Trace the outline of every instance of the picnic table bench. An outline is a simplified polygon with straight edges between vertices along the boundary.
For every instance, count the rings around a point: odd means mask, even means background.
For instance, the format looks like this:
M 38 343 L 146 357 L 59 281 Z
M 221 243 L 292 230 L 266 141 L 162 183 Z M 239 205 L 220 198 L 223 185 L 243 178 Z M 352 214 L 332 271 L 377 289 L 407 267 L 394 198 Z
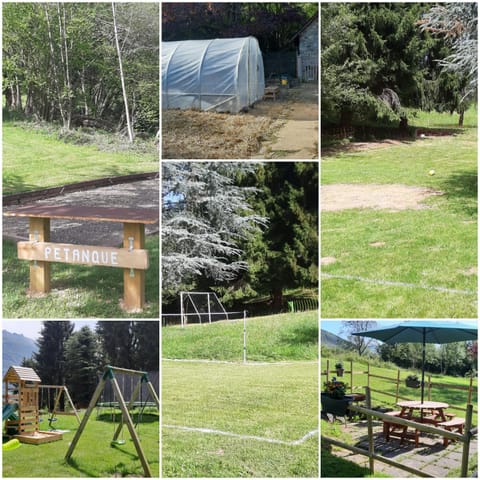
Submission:
M 143 310 L 145 299 L 145 271 L 148 267 L 148 253 L 145 249 L 145 225 L 157 223 L 159 216 L 158 210 L 150 208 L 128 208 L 52 205 L 28 205 L 4 213 L 5 216 L 29 217 L 29 241 L 21 241 L 17 243 L 18 258 L 32 261 L 30 268 L 30 294 L 44 294 L 50 292 L 50 262 L 54 262 L 117 267 L 124 269 L 124 289 L 123 308 L 129 311 Z M 123 248 L 56 243 L 50 243 L 50 220 L 65 219 L 74 220 L 123 223 Z

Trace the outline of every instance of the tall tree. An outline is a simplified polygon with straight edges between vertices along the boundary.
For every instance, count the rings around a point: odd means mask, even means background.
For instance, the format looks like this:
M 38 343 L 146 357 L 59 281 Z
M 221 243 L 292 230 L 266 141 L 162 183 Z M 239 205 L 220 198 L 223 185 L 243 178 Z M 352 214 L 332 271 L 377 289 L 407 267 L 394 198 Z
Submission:
M 134 322 L 130 321 L 98 321 L 96 331 L 100 340 L 103 364 L 110 364 L 117 367 L 136 369 L 135 360 L 137 345 L 138 341 L 135 335 L 134 326 Z
M 272 297 L 273 309 L 279 312 L 283 307 L 283 291 L 288 288 L 306 288 L 317 287 L 318 281 L 318 162 L 273 162 L 264 165 L 262 192 L 259 199 L 263 205 L 265 216 L 270 220 L 263 236 L 265 247 L 265 257 L 259 260 L 264 264 L 262 270 L 257 273 L 257 290 L 268 290 Z
M 130 142 L 133 142 L 133 131 L 130 119 L 130 115 L 128 103 L 128 98 L 125 85 L 125 78 L 123 68 L 122 55 L 120 46 L 119 39 L 117 24 L 117 19 L 115 11 L 115 4 L 116 3 L 112 2 L 112 10 L 113 24 L 115 43 L 116 48 L 119 67 L 120 78 L 122 89 L 123 101 L 125 109 L 125 114 L 127 125 L 127 129 Z
M 65 344 L 72 334 L 74 329 L 73 323 L 69 321 L 44 321 L 39 339 L 37 340 L 38 352 L 33 355 L 37 366 L 37 372 L 39 376 L 44 384 L 64 385 L 66 377 L 65 354 Z
M 92 332 L 88 326 L 85 326 L 77 332 L 70 336 L 65 345 L 65 358 L 66 381 L 70 393 L 74 402 L 82 406 L 87 406 L 98 382 L 97 374 L 100 370 L 98 351 L 97 338 L 94 332 Z
M 436 60 L 445 72 L 453 72 L 458 79 L 454 85 L 456 90 L 460 90 L 461 94 L 456 100 L 456 109 L 460 112 L 459 125 L 463 127 L 463 117 L 469 103 L 476 98 L 478 79 L 478 50 L 477 27 L 478 6 L 476 2 L 455 2 L 436 5 L 426 12 L 418 22 L 422 30 L 430 32 L 432 35 L 443 38 L 446 44 L 450 46 L 451 50 L 449 54 Z
M 357 351 L 359 355 L 363 355 L 375 339 L 351 334 L 355 333 L 364 332 L 374 328 L 377 326 L 377 322 L 369 320 L 346 320 L 342 322 L 342 332 L 347 334 L 347 338 L 350 342 L 354 344 Z
M 240 177 L 254 175 L 256 168 L 256 164 L 231 162 L 163 162 L 162 187 L 163 206 L 162 219 L 162 275 L 164 294 L 176 294 L 181 285 L 190 284 L 202 276 L 208 278 L 212 283 L 233 280 L 239 272 L 248 268 L 248 264 L 242 257 L 242 251 L 238 246 L 240 241 L 256 231 L 266 220 L 257 214 L 247 200 L 252 191 L 251 187 L 240 187 L 236 182 Z
M 156 319 L 155 321 L 136 321 L 134 325 L 134 331 L 137 341 L 135 355 L 135 368 L 139 370 L 152 371 L 159 371 L 160 357 L 159 351 L 160 325 Z

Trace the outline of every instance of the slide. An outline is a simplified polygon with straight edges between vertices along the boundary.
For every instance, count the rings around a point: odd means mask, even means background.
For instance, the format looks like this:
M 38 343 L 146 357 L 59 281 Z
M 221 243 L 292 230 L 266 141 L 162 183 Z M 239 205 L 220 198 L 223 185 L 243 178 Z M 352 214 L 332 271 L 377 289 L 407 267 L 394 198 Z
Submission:
M 18 406 L 17 404 L 8 404 L 3 407 L 3 412 L 2 417 L 3 420 L 10 419 L 16 419 L 18 418 L 16 414 L 14 412 L 17 410 Z

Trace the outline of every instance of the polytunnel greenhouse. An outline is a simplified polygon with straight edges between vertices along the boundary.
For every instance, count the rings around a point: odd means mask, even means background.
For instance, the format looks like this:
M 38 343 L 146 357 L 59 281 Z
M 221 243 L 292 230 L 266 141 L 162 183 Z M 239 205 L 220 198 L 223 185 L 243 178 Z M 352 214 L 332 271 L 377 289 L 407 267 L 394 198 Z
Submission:
M 162 109 L 186 109 L 209 110 L 236 113 L 263 98 L 265 85 L 262 55 L 257 40 L 253 37 L 206 40 L 195 40 L 172 42 L 162 42 Z

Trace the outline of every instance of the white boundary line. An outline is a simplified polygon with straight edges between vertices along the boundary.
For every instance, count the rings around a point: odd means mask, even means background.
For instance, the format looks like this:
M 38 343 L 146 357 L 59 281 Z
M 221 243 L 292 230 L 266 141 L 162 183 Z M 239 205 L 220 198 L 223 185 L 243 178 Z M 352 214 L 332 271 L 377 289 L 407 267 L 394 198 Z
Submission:
M 196 432 L 210 434 L 232 437 L 241 439 L 246 440 L 252 440 L 274 444 L 277 444 L 291 446 L 295 446 L 300 445 L 310 438 L 318 434 L 318 429 L 311 431 L 299 439 L 291 442 L 275 439 L 250 435 L 245 435 L 205 428 L 193 427 L 180 426 L 172 425 L 164 425 L 161 427 L 166 428 L 175 429 L 192 432 Z
M 162 358 L 162 362 L 167 361 L 172 362 L 195 363 L 220 364 L 236 365 L 257 366 L 281 366 L 288 365 L 312 364 L 317 364 L 320 362 L 317 360 L 305 361 L 283 362 L 258 362 L 250 361 L 245 363 L 241 361 L 224 361 L 220 360 L 198 359 L 182 359 L 166 358 Z
M 346 275 L 335 275 L 326 273 L 322 273 L 320 277 L 327 279 L 335 279 L 352 280 L 367 283 L 378 285 L 387 286 L 392 286 L 412 288 L 422 289 L 432 291 L 437 291 L 445 293 L 459 294 L 464 295 L 476 295 L 478 292 L 471 290 L 466 290 L 452 289 L 444 287 L 429 286 L 421 284 L 417 284 L 370 279 L 358 276 Z

